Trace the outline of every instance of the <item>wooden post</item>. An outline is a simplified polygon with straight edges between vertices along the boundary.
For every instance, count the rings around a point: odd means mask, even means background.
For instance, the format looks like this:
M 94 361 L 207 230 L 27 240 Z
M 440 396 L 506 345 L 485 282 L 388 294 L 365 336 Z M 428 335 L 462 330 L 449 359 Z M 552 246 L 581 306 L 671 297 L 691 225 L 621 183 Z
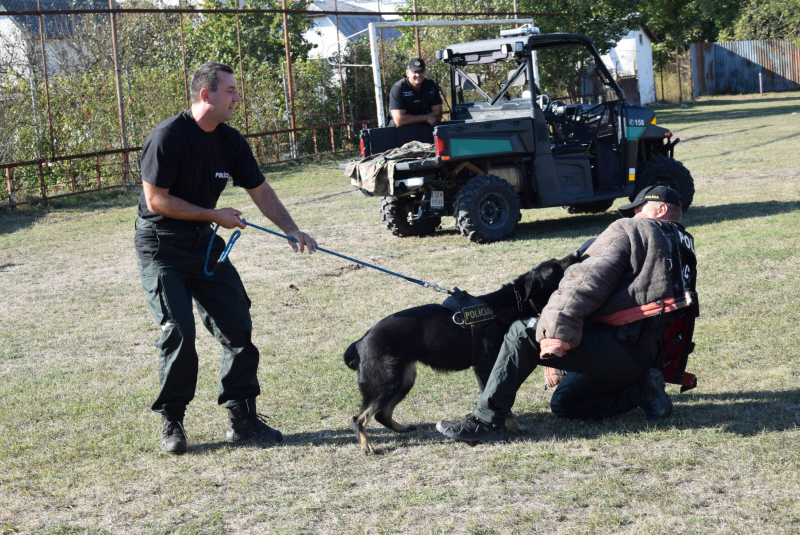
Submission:
M 10 202 L 10 207 L 15 208 L 16 203 L 14 191 L 15 191 L 14 184 L 14 169 L 10 167 L 6 169 L 7 181 L 7 185 Z
M 67 165 L 68 173 L 70 184 L 70 189 L 71 193 L 75 193 L 75 182 L 74 173 L 73 173 L 71 160 L 67 160 Z
M 330 126 L 331 149 L 331 152 L 336 152 L 335 145 L 334 131 L 333 126 Z
M 319 154 L 318 153 L 317 134 L 317 130 L 315 127 L 312 131 L 313 135 L 314 151 L 315 155 Z
M 660 63 L 659 69 L 660 71 L 661 98 L 662 102 L 666 101 L 665 100 L 664 87 L 664 80 L 663 57 L 663 51 L 659 53 Z
M 102 186 L 101 183 L 101 173 L 100 169 L 99 156 L 97 155 L 96 154 L 95 158 L 96 180 L 98 190 L 99 188 L 100 190 Z
M 41 197 L 43 200 L 47 198 L 47 195 L 44 175 L 43 166 L 47 164 L 44 163 L 38 163 L 38 169 L 40 180 L 41 193 Z
M 680 63 L 680 59 L 678 49 L 676 45 L 675 53 L 677 78 L 679 95 L 679 102 L 682 102 L 682 91 L 681 80 Z
M 694 100 L 694 90 L 693 75 L 692 70 L 691 51 L 691 47 L 690 50 L 690 60 L 689 77 L 691 96 L 691 100 Z

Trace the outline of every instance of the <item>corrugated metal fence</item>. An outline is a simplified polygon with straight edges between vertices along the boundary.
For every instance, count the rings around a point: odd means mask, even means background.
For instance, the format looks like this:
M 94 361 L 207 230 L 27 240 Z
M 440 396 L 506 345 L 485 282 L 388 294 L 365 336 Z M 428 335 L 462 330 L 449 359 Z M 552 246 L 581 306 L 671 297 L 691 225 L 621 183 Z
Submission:
M 708 95 L 786 91 L 800 89 L 800 47 L 793 45 L 789 40 L 761 40 L 719 43 L 700 43 L 691 45 L 691 57 L 694 97 Z

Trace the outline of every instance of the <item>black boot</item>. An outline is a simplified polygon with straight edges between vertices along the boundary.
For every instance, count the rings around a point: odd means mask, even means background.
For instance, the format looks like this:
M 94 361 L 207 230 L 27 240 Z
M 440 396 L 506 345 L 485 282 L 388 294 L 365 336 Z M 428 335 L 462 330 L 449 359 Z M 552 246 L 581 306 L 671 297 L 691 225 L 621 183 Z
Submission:
M 505 421 L 501 420 L 497 422 L 484 422 L 471 413 L 460 419 L 452 421 L 442 420 L 437 423 L 436 428 L 438 431 L 446 436 L 460 441 L 477 444 L 477 443 L 503 441 L 507 440 L 507 435 L 505 427 Z
M 252 442 L 264 444 L 283 441 L 283 436 L 280 431 L 274 429 L 265 423 L 264 416 L 257 413 L 256 408 L 255 397 L 246 399 L 244 404 L 228 409 L 229 423 L 226 438 L 228 442 L 253 441 Z
M 162 421 L 161 438 L 161 447 L 162 451 L 176 454 L 181 454 L 187 452 L 187 443 L 185 430 L 183 426 L 183 422 L 185 410 L 185 405 L 179 403 L 163 404 L 161 416 Z

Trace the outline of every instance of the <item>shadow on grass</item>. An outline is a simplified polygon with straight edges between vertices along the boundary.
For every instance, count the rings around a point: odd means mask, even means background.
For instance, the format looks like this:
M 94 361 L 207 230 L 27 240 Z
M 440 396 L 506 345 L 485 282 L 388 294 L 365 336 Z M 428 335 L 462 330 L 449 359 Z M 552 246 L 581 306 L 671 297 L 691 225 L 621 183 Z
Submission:
M 772 125 L 763 125 L 730 132 L 723 132 L 711 134 L 704 135 L 700 135 L 695 137 L 688 137 L 688 136 L 683 139 L 684 143 L 695 142 L 699 140 L 707 138 L 711 138 L 723 136 L 731 136 L 737 134 L 741 134 L 750 132 L 761 129 L 766 128 Z
M 249 442 L 233 443 L 222 441 L 199 444 L 190 444 L 188 454 L 203 455 L 219 450 L 244 447 L 249 448 L 270 448 L 279 447 L 316 446 L 356 444 L 355 436 L 351 428 L 342 429 L 326 429 L 314 432 L 284 433 L 284 438 L 282 443 L 259 446 Z
M 138 203 L 141 189 L 135 188 L 130 191 L 119 189 L 88 193 L 74 196 L 51 199 L 31 205 L 25 205 L 10 209 L 0 209 L 0 234 L 9 234 L 32 227 L 40 219 L 53 211 L 71 211 L 78 210 L 84 213 L 134 206 Z
M 514 240 L 558 239 L 588 237 L 599 235 L 609 225 L 621 217 L 615 210 L 599 214 L 569 216 L 565 214 L 564 218 L 526 222 L 519 225 Z M 797 201 L 762 201 L 764 202 L 735 203 L 712 206 L 691 206 L 685 215 L 682 222 L 690 232 L 695 227 L 729 221 L 777 215 L 797 211 L 800 207 Z M 458 234 L 457 230 L 448 230 L 449 234 Z
M 783 431 L 796 429 L 800 415 L 800 390 L 783 391 L 758 391 L 705 394 L 672 394 L 675 412 L 667 421 L 651 422 L 646 420 L 642 411 L 635 409 L 623 415 L 602 420 L 575 420 L 560 418 L 547 411 L 515 415 L 526 432 L 510 437 L 513 442 L 525 441 L 538 442 L 556 437 L 566 439 L 595 439 L 605 435 L 617 435 L 636 434 L 657 427 L 662 429 L 693 430 L 710 429 L 749 438 L 765 431 Z M 436 432 L 435 422 L 413 422 L 417 429 L 408 433 L 398 433 L 373 423 L 368 429 L 368 436 L 377 454 L 384 454 L 399 449 L 423 446 L 433 443 L 453 441 Z M 285 434 L 283 443 L 263 447 L 350 446 L 356 454 L 360 449 L 353 431 L 343 421 L 343 428 Z M 203 455 L 219 450 L 242 447 L 259 448 L 251 443 L 232 444 L 227 442 L 213 442 L 191 445 L 188 454 Z
M 800 99 L 771 99 L 759 100 L 758 103 L 780 101 L 784 102 L 791 101 L 791 103 L 785 105 L 764 107 L 760 106 L 753 106 L 753 101 L 714 101 L 710 103 L 704 102 L 700 108 L 704 109 L 708 106 L 731 106 L 742 105 L 743 109 L 736 109 L 709 111 L 693 111 L 699 108 L 679 109 L 674 109 L 680 114 L 675 116 L 673 120 L 690 121 L 695 124 L 704 122 L 726 120 L 751 119 L 783 115 L 789 116 L 794 112 L 800 111 Z M 665 115 L 671 113 L 672 109 L 656 110 Z M 663 118 L 664 124 L 673 119 Z M 663 123 L 660 117 L 658 123 Z
M 659 422 L 651 422 L 646 420 L 642 411 L 634 410 L 620 416 L 601 420 L 573 420 L 560 418 L 548 412 L 518 414 L 519 422 L 527 429 L 528 433 L 520 436 L 522 440 L 538 441 L 556 436 L 560 438 L 595 438 L 608 434 L 636 433 L 654 427 L 682 430 L 701 429 L 712 429 L 745 437 L 753 436 L 766 431 L 783 431 L 795 429 L 800 418 L 800 390 L 783 391 L 760 391 L 707 394 L 677 394 L 671 395 L 676 411 L 670 419 Z

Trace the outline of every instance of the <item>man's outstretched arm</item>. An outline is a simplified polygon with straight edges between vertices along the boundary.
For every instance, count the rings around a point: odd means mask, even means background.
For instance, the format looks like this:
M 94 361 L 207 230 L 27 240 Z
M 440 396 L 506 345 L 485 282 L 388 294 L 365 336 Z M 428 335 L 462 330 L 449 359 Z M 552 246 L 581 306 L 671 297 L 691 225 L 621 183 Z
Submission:
M 317 247 L 316 241 L 304 232 L 300 231 L 284 206 L 278 198 L 276 194 L 269 184 L 265 182 L 254 188 L 246 190 L 262 213 L 283 231 L 287 235 L 297 240 L 297 243 L 289 242 L 290 246 L 297 252 L 299 246 L 299 252 L 303 253 L 306 246 L 309 253 L 313 253 Z

